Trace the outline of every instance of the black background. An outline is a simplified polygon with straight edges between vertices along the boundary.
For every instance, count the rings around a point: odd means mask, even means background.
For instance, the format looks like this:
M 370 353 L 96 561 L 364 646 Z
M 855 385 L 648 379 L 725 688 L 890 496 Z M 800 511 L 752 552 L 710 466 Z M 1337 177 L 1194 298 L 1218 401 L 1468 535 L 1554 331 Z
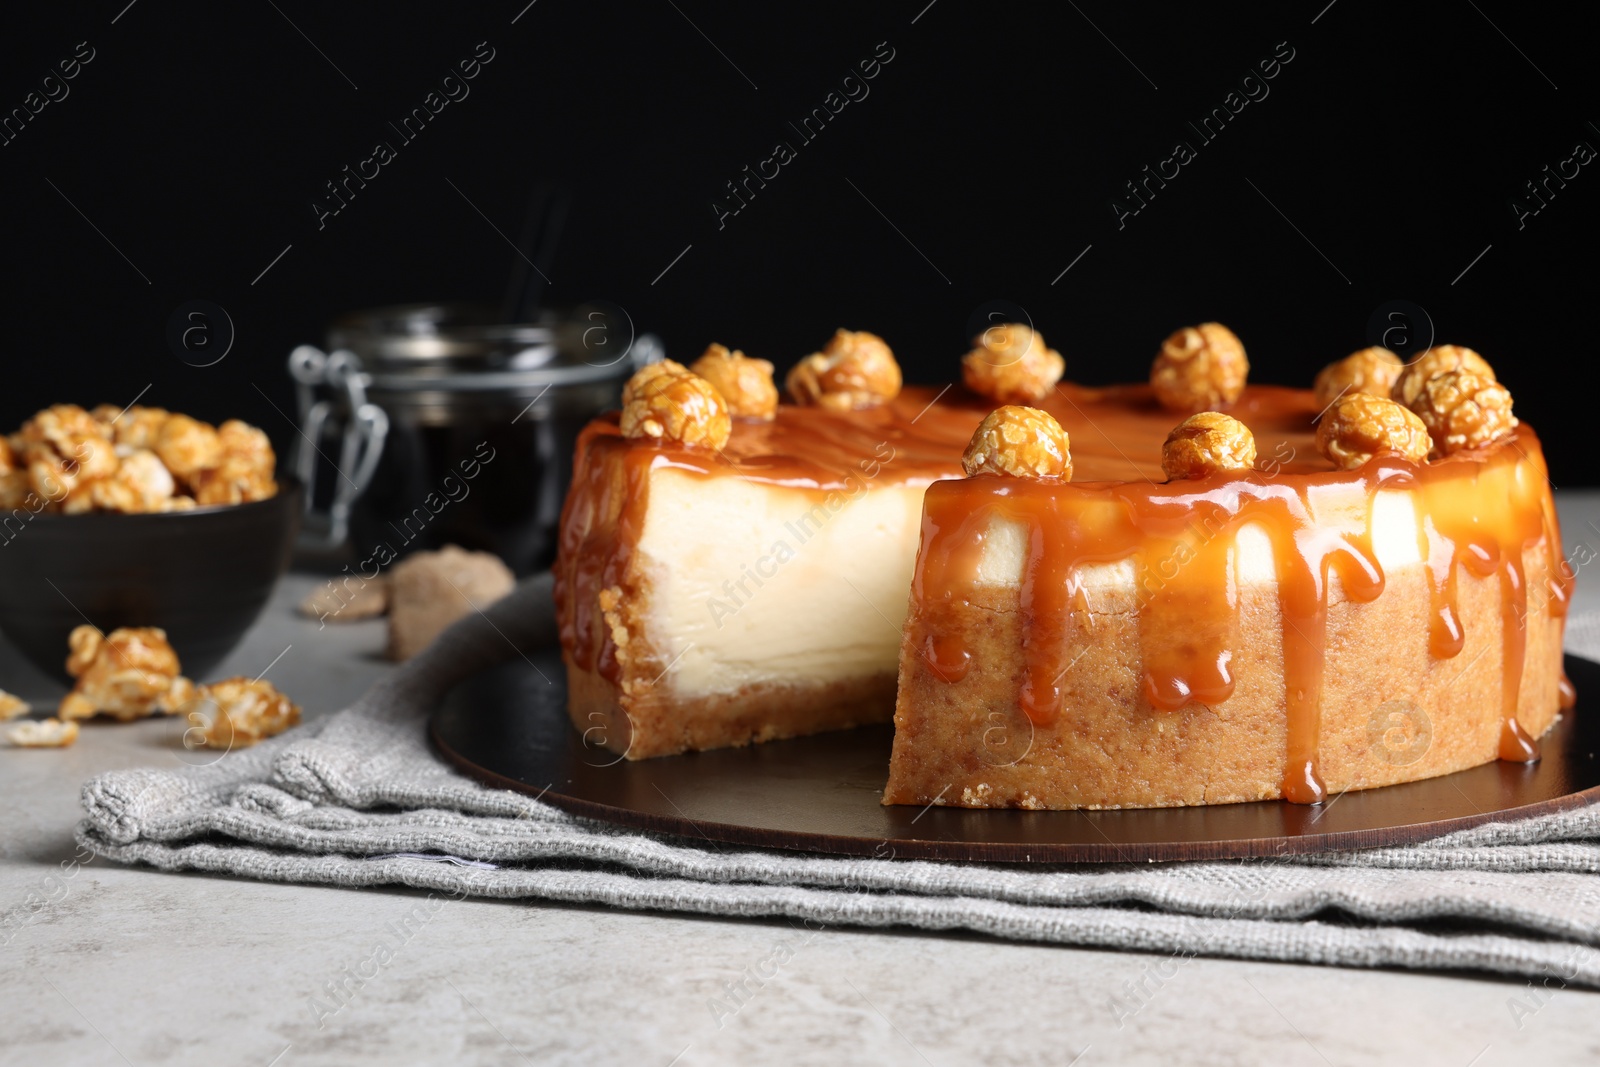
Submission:
M 515 255 L 497 229 L 515 235 L 534 185 L 566 180 L 577 190 L 549 290 L 554 301 L 612 300 L 685 359 L 716 339 L 787 366 L 843 325 L 882 333 L 916 382 L 949 382 L 980 307 L 997 299 L 1022 307 L 1082 382 L 1141 379 L 1160 340 L 1175 327 L 1214 318 L 1245 341 L 1257 380 L 1307 384 L 1320 365 L 1367 343 L 1371 313 L 1398 298 L 1427 309 L 1439 341 L 1468 344 L 1486 354 L 1545 440 L 1556 485 L 1596 483 L 1591 242 L 1600 189 L 1600 166 L 1590 164 L 1520 230 L 1508 200 L 1582 140 L 1600 147 L 1591 46 L 1576 4 L 1544 12 L 1500 0 L 1404 6 L 1343 0 L 1261 6 L 1081 3 L 1006 7 L 960 1 L 780 6 L 663 0 L 641 3 L 337 4 L 115 0 L 8 11 L 0 44 L 0 111 L 22 106 L 41 78 L 87 40 L 96 58 L 0 152 L 9 319 L 0 420 L 10 427 L 47 402 L 142 402 L 263 425 L 282 448 L 293 435 L 285 355 L 343 310 L 401 301 L 500 297 Z M 223 305 L 238 331 L 232 352 L 214 367 L 187 366 L 165 342 L 167 317 L 192 298 Z M 1210 145 L 1185 127 L 1281 41 L 1295 57 Z M 495 58 L 413 143 L 401 145 L 389 129 L 484 41 Z M 895 56 L 812 144 L 790 129 L 885 41 Z M 1109 201 L 1184 138 L 1199 156 L 1120 229 Z M 383 138 L 399 155 L 320 231 L 310 203 Z M 799 156 L 720 229 L 711 202 L 784 139 Z

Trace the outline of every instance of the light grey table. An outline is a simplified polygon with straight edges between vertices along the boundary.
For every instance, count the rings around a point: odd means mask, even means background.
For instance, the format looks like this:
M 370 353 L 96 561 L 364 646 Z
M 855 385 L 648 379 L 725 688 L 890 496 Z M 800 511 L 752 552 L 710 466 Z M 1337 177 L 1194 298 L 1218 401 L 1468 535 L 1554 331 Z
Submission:
M 377 938 L 422 898 L 405 890 L 343 890 L 158 873 L 94 860 L 56 883 L 49 878 L 72 855 L 80 782 L 105 768 L 177 764 L 182 724 L 162 719 L 125 726 L 94 724 L 70 751 L 0 751 L 0 910 L 40 893 L 52 900 L 0 948 L 0 1064 L 306 1064 L 781 1063 L 1029 1064 L 1192 1063 L 1348 1064 L 1381 1061 L 1458 1066 L 1595 1061 L 1600 1054 L 1600 996 L 1575 990 L 1536 995 L 1517 983 L 1466 977 L 1153 956 L 998 942 L 980 938 L 835 929 L 808 935 L 781 921 L 720 920 L 513 902 L 449 902 L 320 1029 L 310 999 L 368 957 Z M 261 621 L 221 671 L 269 675 L 316 717 L 340 708 L 383 672 L 381 622 L 319 629 L 291 607 L 317 580 L 297 574 L 285 582 Z M 1600 553 L 1600 493 L 1561 496 L 1565 545 Z M 719 1020 L 710 1005 L 783 944 L 793 957 L 730 1017 Z M 53 685 L 0 648 L 0 685 L 43 703 L 60 696 Z M 1139 1014 L 1119 1020 L 1110 1000 L 1141 981 L 1149 993 Z M 1580 571 L 1578 610 L 1600 608 L 1600 583 Z

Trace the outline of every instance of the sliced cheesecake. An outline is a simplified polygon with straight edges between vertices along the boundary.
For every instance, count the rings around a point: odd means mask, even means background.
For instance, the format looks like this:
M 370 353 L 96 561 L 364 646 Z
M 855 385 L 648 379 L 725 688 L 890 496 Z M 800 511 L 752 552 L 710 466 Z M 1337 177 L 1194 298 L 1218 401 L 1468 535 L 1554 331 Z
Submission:
M 1295 800 L 1447 772 L 1503 755 L 1526 757 L 1558 713 L 1562 622 L 1570 583 L 1559 564 L 1557 524 L 1536 436 L 1509 418 L 1509 393 L 1492 441 L 1463 412 L 1458 393 L 1493 409 L 1492 390 L 1448 377 L 1492 371 L 1439 354 L 1405 386 L 1442 452 L 1403 457 L 1360 436 L 1321 441 L 1319 413 L 1346 410 L 1345 394 L 1401 393 L 1398 361 L 1361 352 L 1318 378 L 1319 391 L 1246 385 L 1243 349 L 1213 323 L 1169 338 L 1147 384 L 1095 389 L 1058 381 L 1062 361 L 1028 330 L 975 349 L 962 366 L 968 388 L 904 389 L 881 340 L 844 333 L 788 376 L 793 404 L 777 404 L 768 365 L 730 352 L 640 374 L 615 413 L 582 432 L 555 571 L 571 718 L 587 743 L 636 759 L 895 720 L 897 733 L 886 802 L 1038 807 L 1162 806 L 1285 797 Z M 1025 402 L 1070 432 L 1070 475 L 1048 479 L 966 474 L 962 459 L 998 401 Z M 1252 446 L 1233 469 L 1207 469 L 1205 450 L 1172 428 L 1182 411 L 1224 408 Z

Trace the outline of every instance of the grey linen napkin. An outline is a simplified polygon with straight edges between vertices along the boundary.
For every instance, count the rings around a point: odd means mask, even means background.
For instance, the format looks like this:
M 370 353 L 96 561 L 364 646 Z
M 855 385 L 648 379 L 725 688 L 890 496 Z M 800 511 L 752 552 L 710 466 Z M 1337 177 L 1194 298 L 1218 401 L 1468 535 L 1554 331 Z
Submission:
M 456 680 L 554 639 L 548 575 L 531 579 L 487 611 L 464 619 L 348 709 L 202 767 L 114 771 L 85 783 L 78 841 L 105 857 L 164 869 L 225 873 L 267 880 L 352 886 L 400 884 L 456 895 L 558 901 L 725 916 L 782 917 L 814 927 L 832 925 L 976 931 L 1000 938 L 1167 953 L 1176 959 L 1205 955 L 1360 966 L 1474 970 L 1600 988 L 1600 806 L 1518 822 L 1487 825 L 1412 846 L 1269 860 L 1019 868 L 902 860 L 835 858 L 702 845 L 625 830 L 572 816 L 527 796 L 477 785 L 438 760 L 425 739 L 426 716 Z M 1599 613 L 1571 619 L 1569 648 L 1592 656 L 1600 652 Z M 1123 1010 L 1138 1010 L 1137 992 L 1129 991 Z

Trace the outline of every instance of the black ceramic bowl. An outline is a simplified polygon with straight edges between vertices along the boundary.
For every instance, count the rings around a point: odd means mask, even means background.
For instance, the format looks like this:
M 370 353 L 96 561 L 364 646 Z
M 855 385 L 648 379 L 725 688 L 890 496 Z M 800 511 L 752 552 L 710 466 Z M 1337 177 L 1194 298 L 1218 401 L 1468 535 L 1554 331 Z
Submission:
M 300 485 L 284 479 L 275 497 L 251 503 L 154 514 L 29 514 L 24 510 L 0 516 L 0 631 L 32 662 L 51 675 L 66 680 L 67 637 L 73 628 L 88 621 L 106 632 L 121 626 L 156 626 L 165 630 L 187 676 L 201 677 L 223 659 L 255 621 L 288 563 L 301 512 Z

